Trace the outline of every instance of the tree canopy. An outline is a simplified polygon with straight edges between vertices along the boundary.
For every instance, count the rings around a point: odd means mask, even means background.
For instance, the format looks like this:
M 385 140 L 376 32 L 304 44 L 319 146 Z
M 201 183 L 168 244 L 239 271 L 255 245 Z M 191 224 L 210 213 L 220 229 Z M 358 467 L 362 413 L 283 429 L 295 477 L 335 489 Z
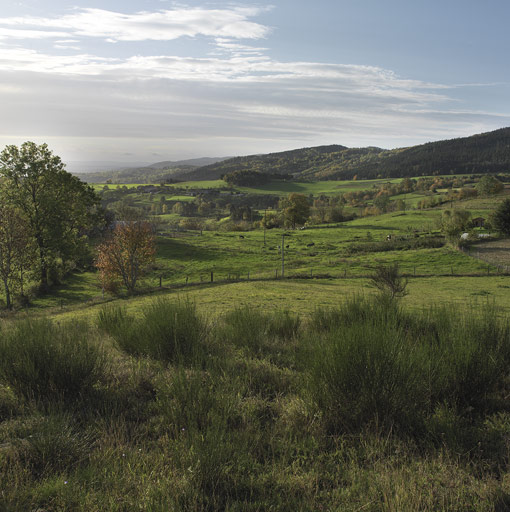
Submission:
M 139 278 L 148 264 L 154 260 L 155 254 L 155 240 L 151 226 L 148 222 L 136 221 L 120 223 L 113 229 L 111 236 L 98 247 L 98 253 L 96 265 L 99 270 L 102 283 L 106 289 L 113 289 L 119 279 L 130 293 L 134 292 Z
M 302 194 L 292 193 L 286 199 L 282 200 L 281 205 L 283 208 L 283 213 L 286 224 L 294 228 L 298 225 L 302 225 L 307 221 L 310 214 L 310 205 L 306 196 Z
M 51 271 L 79 258 L 84 249 L 87 230 L 99 222 L 98 199 L 93 189 L 65 170 L 65 166 L 59 157 L 53 154 L 46 144 L 38 145 L 33 142 L 26 142 L 19 147 L 12 145 L 6 147 L 0 155 L 0 193 L 3 204 L 7 204 L 20 211 L 28 224 L 31 236 L 34 240 L 37 247 L 37 271 L 41 287 L 47 288 Z
M 505 235 L 510 235 L 510 199 L 505 199 L 498 207 L 493 214 L 491 219 L 493 225 L 496 230 Z

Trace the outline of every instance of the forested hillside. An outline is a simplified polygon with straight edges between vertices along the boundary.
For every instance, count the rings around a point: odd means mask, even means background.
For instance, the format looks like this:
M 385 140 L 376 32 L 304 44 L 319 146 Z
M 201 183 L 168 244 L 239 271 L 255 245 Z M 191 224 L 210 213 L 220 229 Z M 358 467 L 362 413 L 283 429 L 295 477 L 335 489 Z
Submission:
M 339 145 L 328 145 L 287 151 L 262 155 L 255 155 L 232 158 L 215 164 L 201 167 L 188 174 L 187 179 L 197 180 L 210 179 L 217 179 L 226 174 L 241 170 L 259 171 L 265 173 L 285 175 L 290 174 L 294 175 L 303 173 L 311 169 L 320 169 L 333 162 L 340 161 L 345 151 L 351 151 L 347 147 Z M 368 149 L 354 150 L 363 153 L 381 150 L 372 148 Z
M 310 180 L 351 179 L 355 176 L 359 179 L 367 179 L 444 174 L 469 173 L 488 173 L 510 171 L 510 128 L 503 128 L 495 131 L 468 137 L 429 143 L 412 147 L 387 150 L 372 147 L 364 148 L 348 148 L 338 145 L 313 147 L 278 153 L 233 158 L 215 164 L 202 167 L 189 173 L 186 179 L 216 179 L 225 174 L 240 170 L 247 170 L 273 174 L 290 174 L 299 179 L 305 178 Z

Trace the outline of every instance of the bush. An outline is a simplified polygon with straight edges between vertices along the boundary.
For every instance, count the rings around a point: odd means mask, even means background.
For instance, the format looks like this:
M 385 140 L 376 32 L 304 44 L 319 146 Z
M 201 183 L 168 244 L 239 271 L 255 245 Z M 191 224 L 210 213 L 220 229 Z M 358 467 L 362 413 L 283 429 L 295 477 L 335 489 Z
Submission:
M 281 310 L 275 312 L 270 316 L 267 331 L 268 335 L 282 339 L 290 339 L 297 336 L 301 322 L 299 317 L 292 314 L 287 310 Z
M 260 351 L 265 341 L 269 322 L 269 316 L 260 311 L 246 306 L 242 308 L 237 308 L 227 313 L 223 318 L 223 327 L 220 331 L 220 335 L 224 341 L 230 342 L 234 345 L 247 347 L 254 351 Z
M 407 284 L 407 279 L 403 278 L 400 272 L 399 265 L 396 263 L 388 266 L 380 265 L 377 266 L 374 274 L 371 278 L 371 284 L 379 290 L 381 297 L 391 301 L 403 297 L 407 294 L 406 290 Z
M 331 431 L 357 431 L 367 424 L 390 427 L 397 426 L 406 431 L 417 432 L 424 428 L 430 415 L 440 406 L 470 414 L 479 414 L 488 408 L 493 394 L 506 383 L 510 358 L 510 327 L 491 308 L 463 313 L 446 308 L 405 315 L 396 304 L 390 301 L 354 299 L 338 310 L 316 313 L 312 319 L 311 328 L 303 344 L 302 359 L 307 375 L 305 394 L 322 413 L 326 427 Z
M 309 396 L 322 413 L 327 430 L 331 432 L 346 431 L 357 431 L 367 424 L 391 427 L 396 424 L 405 429 L 412 427 L 419 418 L 424 407 L 426 397 L 423 389 L 419 385 L 422 367 L 419 360 L 407 344 L 404 336 L 394 326 L 376 322 L 366 322 L 342 327 L 321 335 L 311 335 L 307 338 L 305 351 L 308 370 L 307 392 Z
M 0 343 L 0 378 L 11 386 L 18 393 L 26 398 L 44 399 L 58 397 L 73 399 L 91 392 L 94 384 L 104 376 L 105 368 L 104 354 L 97 344 L 91 340 L 89 330 L 85 324 L 69 324 L 57 325 L 47 320 L 25 320 L 15 324 L 11 331 L 4 333 Z
M 113 337 L 121 349 L 131 354 L 140 355 L 147 355 L 160 360 L 171 361 L 186 359 L 198 354 L 206 331 L 204 322 L 198 315 L 194 304 L 190 302 L 172 302 L 162 299 L 154 302 L 144 309 L 141 319 L 135 319 L 119 307 L 106 307 L 101 310 L 97 319 L 98 326 Z

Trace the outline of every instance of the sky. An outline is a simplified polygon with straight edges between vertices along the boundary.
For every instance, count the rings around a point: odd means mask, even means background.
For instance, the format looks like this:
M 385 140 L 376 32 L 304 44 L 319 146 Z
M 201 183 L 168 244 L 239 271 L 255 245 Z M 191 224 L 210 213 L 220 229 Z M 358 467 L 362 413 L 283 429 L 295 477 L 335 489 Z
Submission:
M 29 140 L 46 144 L 67 163 L 83 161 L 135 163 L 264 153 L 325 144 L 340 144 L 351 147 L 376 146 L 386 148 L 402 147 L 431 141 L 465 136 L 510 126 L 510 34 L 507 27 L 510 16 L 509 0 L 314 0 L 249 1 L 226 2 L 151 0 L 3 0 L 0 9 L 0 148 Z

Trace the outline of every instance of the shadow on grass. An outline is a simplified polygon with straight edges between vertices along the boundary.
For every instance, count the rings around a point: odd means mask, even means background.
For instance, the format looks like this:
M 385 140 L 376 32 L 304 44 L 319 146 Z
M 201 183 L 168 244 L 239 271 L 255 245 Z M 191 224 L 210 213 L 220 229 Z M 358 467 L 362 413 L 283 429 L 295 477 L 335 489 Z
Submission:
M 356 224 L 358 225 L 342 225 L 343 230 L 344 229 L 350 229 L 358 231 L 361 230 L 370 230 L 391 231 L 399 231 L 403 228 L 400 227 L 383 225 L 360 224 Z
M 221 251 L 208 249 L 191 245 L 184 241 L 173 238 L 160 238 L 157 242 L 157 257 L 165 259 L 169 258 L 174 259 L 191 258 L 195 261 L 213 261 L 221 258 Z

